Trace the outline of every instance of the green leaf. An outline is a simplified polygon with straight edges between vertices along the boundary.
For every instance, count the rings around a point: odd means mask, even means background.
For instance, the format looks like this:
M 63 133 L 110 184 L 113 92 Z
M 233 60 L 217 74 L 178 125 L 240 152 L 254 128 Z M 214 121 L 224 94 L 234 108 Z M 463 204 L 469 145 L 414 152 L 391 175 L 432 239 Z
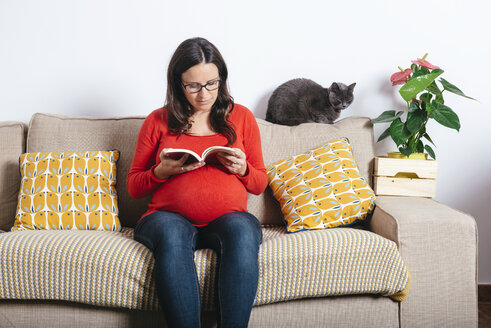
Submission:
M 433 112 L 435 106 L 436 100 L 433 100 L 433 101 L 427 104 L 426 103 L 426 107 L 425 109 L 428 114 L 429 119 L 430 118 L 433 118 L 432 112 Z
M 408 156 L 412 154 L 413 153 L 412 149 L 409 148 L 399 147 L 399 150 L 403 155 Z
M 473 98 L 465 95 L 459 88 L 442 78 L 441 77 L 439 81 L 440 81 L 445 89 L 446 90 L 455 94 L 465 97 L 469 99 L 475 100 L 477 100 Z
M 415 139 L 411 138 L 409 142 L 408 149 L 409 147 L 412 151 L 413 152 L 423 152 L 423 148 L 424 146 L 421 140 L 419 139 Z
M 424 149 L 426 150 L 426 151 L 430 156 L 431 157 L 434 159 L 436 159 L 436 158 L 435 154 L 433 150 L 429 145 L 425 145 Z
M 409 148 L 413 151 L 411 152 L 416 152 L 416 143 L 415 145 L 416 141 L 414 139 L 410 139 L 408 146 L 408 148 Z
M 433 144 L 434 145 L 436 146 L 429 135 L 426 133 L 425 134 L 424 132 L 423 137 Z
M 386 129 L 379 137 L 377 141 L 378 142 L 388 137 L 389 135 L 390 137 L 390 127 Z
M 430 93 L 424 93 L 420 95 L 420 100 L 426 103 L 430 103 L 431 99 L 434 96 Z
M 433 108 L 431 112 L 432 117 L 439 123 L 449 128 L 453 129 L 460 130 L 460 122 L 458 117 L 456 113 L 452 109 L 445 105 L 441 104 L 437 102 L 432 102 Z
M 404 100 L 408 101 L 417 96 L 421 92 L 427 88 L 437 77 L 443 73 L 443 70 L 434 69 L 431 73 L 416 77 L 409 81 L 400 88 L 399 92 Z
M 412 134 L 420 129 L 422 125 L 426 120 L 427 116 L 426 112 L 420 109 L 420 110 L 413 111 L 408 113 L 407 119 L 405 124 L 408 131 Z
M 431 73 L 437 73 L 442 74 L 444 71 L 441 69 L 435 69 L 431 71 L 433 72 Z
M 390 127 L 390 134 L 392 138 L 396 144 L 398 146 L 402 145 L 406 143 L 411 134 L 409 132 L 406 128 L 404 123 L 402 122 L 400 118 L 396 118 L 391 124 Z
M 417 101 L 411 101 L 409 105 L 409 112 L 412 112 L 417 110 L 420 109 L 419 102 Z
M 427 74 L 428 74 L 428 69 L 424 68 L 421 68 L 421 69 L 414 71 L 413 75 L 412 76 L 409 80 L 413 80 L 412 79 L 417 77 L 420 76 Z
M 429 89 L 428 87 L 430 93 L 437 95 L 441 93 L 441 91 L 435 81 L 434 81 L 429 85 Z
M 371 119 L 371 123 L 374 124 L 376 123 L 391 122 L 395 119 L 402 115 L 404 113 L 401 111 L 397 112 L 397 114 L 395 110 L 388 110 L 390 111 L 385 111 L 378 117 L 374 119 Z

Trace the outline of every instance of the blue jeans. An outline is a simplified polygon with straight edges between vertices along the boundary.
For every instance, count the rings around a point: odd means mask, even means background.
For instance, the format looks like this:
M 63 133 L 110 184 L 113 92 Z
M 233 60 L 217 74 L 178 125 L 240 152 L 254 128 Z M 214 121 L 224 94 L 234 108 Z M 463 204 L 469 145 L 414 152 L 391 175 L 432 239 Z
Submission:
M 218 256 L 215 287 L 215 299 L 218 327 L 247 327 L 258 284 L 258 257 L 259 247 L 262 241 L 262 233 L 259 221 L 252 214 L 245 212 L 236 212 L 225 214 L 203 227 L 196 227 L 181 215 L 169 212 L 155 212 L 141 219 L 135 228 L 134 239 L 149 248 L 153 253 L 155 259 L 154 272 L 155 281 L 159 302 L 169 327 L 200 327 L 201 315 L 201 305 L 199 285 L 194 259 L 194 250 L 201 248 L 213 248 Z

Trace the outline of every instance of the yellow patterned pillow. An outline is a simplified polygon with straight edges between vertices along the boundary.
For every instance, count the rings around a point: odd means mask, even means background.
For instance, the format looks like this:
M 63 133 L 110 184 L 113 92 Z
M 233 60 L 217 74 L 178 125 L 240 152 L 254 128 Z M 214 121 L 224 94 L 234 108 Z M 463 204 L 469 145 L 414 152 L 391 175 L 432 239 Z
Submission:
M 332 141 L 305 154 L 297 155 L 285 160 L 278 162 L 267 167 L 270 186 L 276 198 L 280 203 L 283 215 L 286 221 L 288 232 L 295 232 L 305 230 L 329 228 L 349 225 L 366 218 L 369 213 L 374 209 L 375 199 L 374 193 L 365 180 L 360 174 L 352 153 L 351 147 L 347 138 L 343 138 Z
M 115 188 L 116 180 L 116 163 L 119 158 L 119 150 L 109 151 L 30 153 L 23 154 L 20 158 L 21 187 L 19 194 L 16 217 L 11 231 L 20 230 L 47 229 L 107 230 L 114 231 L 120 231 L 121 227 L 119 223 L 117 197 Z

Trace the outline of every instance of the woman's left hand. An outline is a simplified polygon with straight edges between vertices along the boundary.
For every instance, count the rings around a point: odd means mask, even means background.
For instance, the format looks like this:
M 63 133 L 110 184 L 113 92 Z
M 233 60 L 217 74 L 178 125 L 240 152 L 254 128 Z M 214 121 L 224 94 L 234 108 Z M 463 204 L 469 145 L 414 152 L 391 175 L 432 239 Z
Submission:
M 247 165 L 246 156 L 242 150 L 238 148 L 232 148 L 235 152 L 232 154 L 223 152 L 217 153 L 217 157 L 221 164 L 225 166 L 231 173 L 236 174 L 240 176 L 244 176 L 247 172 Z

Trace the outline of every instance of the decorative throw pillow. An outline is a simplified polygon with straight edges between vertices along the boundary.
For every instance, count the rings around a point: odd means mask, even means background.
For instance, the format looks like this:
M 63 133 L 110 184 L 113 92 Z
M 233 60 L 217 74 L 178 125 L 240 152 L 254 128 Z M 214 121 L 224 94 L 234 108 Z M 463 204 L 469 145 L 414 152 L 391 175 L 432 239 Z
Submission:
M 20 160 L 21 186 L 19 194 L 16 217 L 11 231 L 20 230 L 49 229 L 104 230 L 119 231 L 121 228 L 118 216 L 118 207 L 115 187 L 116 181 L 116 163 L 119 158 L 119 150 L 107 151 L 30 153 L 21 155 Z
M 286 221 L 288 232 L 295 232 L 305 230 L 329 228 L 350 225 L 365 218 L 375 207 L 375 194 L 360 174 L 352 153 L 348 138 L 342 138 L 330 142 L 307 153 L 294 156 L 288 159 L 278 162 L 267 167 L 269 183 L 275 197 L 280 203 L 283 215 Z

